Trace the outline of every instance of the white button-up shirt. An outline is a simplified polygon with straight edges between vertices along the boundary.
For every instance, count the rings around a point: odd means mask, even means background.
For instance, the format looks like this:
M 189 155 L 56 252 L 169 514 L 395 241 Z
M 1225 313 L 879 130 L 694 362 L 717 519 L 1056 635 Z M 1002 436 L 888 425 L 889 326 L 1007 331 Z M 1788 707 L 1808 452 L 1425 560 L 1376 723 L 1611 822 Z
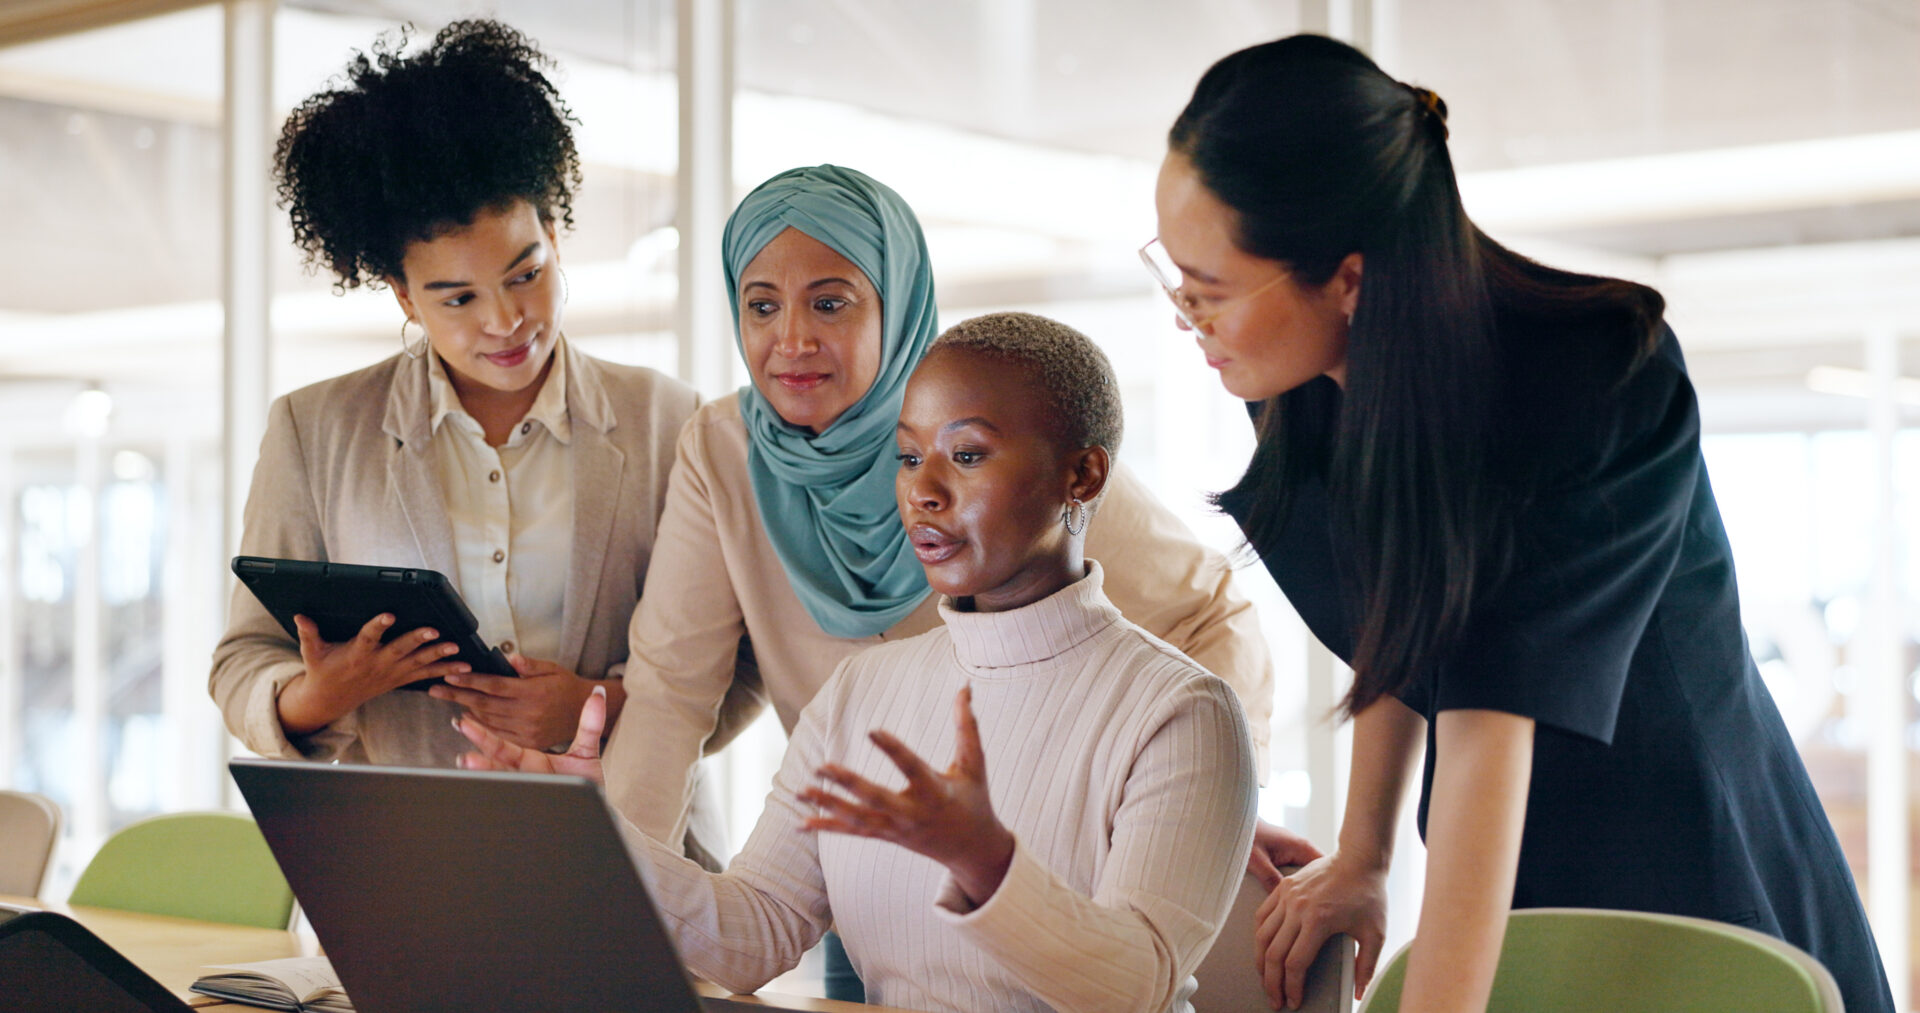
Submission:
M 432 428 L 440 477 L 459 567 L 453 577 L 464 600 L 477 618 L 481 637 L 504 651 L 547 660 L 559 657 L 572 537 L 574 494 L 568 445 L 572 437 L 566 401 L 565 356 L 556 347 L 550 371 L 533 405 L 502 447 L 488 446 L 481 424 L 464 410 L 439 358 L 432 355 L 429 371 Z

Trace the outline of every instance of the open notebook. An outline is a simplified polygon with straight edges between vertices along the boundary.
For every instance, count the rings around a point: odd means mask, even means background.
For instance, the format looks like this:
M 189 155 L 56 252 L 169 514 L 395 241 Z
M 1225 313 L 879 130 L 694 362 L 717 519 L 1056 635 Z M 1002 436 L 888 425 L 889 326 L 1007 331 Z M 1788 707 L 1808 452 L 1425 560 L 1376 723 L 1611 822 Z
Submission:
M 284 958 L 240 964 L 210 965 L 205 969 L 212 972 L 199 978 L 190 986 L 193 992 L 230 1001 L 299 1013 L 355 1013 L 327 959 L 323 956 Z

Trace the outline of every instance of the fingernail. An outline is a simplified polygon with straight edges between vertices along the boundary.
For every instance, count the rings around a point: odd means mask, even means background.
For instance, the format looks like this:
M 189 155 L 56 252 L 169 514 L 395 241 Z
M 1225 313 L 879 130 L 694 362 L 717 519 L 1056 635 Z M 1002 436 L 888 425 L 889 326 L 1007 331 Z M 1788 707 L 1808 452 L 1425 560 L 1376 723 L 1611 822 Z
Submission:
M 452 718 L 450 722 L 452 727 L 457 731 L 462 731 L 461 719 L 457 716 Z

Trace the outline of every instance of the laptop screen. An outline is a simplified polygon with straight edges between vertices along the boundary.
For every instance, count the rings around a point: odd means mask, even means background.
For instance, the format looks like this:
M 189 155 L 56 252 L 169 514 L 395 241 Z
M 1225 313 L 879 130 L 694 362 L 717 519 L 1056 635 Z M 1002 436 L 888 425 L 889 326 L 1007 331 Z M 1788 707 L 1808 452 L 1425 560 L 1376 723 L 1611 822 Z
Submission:
M 237 759 L 229 767 L 351 1000 L 362 1013 L 417 1009 L 612 1009 L 688 1013 L 701 1007 L 620 837 L 598 787 L 583 779 L 553 776 Z

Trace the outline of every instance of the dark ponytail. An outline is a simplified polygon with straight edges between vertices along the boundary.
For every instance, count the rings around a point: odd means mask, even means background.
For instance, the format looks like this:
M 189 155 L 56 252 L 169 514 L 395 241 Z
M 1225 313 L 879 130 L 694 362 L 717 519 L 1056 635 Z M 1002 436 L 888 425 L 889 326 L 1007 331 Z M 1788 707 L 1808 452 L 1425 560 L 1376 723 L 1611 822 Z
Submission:
M 1447 145 L 1446 106 L 1433 92 L 1401 84 L 1356 49 L 1326 37 L 1300 35 L 1242 50 L 1212 66 L 1170 132 L 1170 149 L 1189 160 L 1203 184 L 1238 215 L 1238 246 L 1249 254 L 1283 263 L 1304 286 L 1324 285 L 1351 252 L 1362 255 L 1362 281 L 1348 336 L 1345 394 L 1323 377 L 1265 402 L 1257 415 L 1259 446 L 1240 482 L 1214 500 L 1240 519 L 1252 546 L 1269 545 L 1285 522 L 1295 481 L 1312 473 L 1325 476 L 1337 523 L 1352 546 L 1359 614 L 1352 660 L 1356 681 L 1343 706 L 1350 715 L 1403 686 L 1457 641 L 1477 601 L 1506 568 L 1513 492 L 1492 480 L 1505 368 L 1497 323 L 1512 309 L 1532 316 L 1628 309 L 1649 343 L 1660 312 L 1659 295 L 1639 285 L 1554 272 L 1512 253 L 1481 234 L 1464 213 Z

